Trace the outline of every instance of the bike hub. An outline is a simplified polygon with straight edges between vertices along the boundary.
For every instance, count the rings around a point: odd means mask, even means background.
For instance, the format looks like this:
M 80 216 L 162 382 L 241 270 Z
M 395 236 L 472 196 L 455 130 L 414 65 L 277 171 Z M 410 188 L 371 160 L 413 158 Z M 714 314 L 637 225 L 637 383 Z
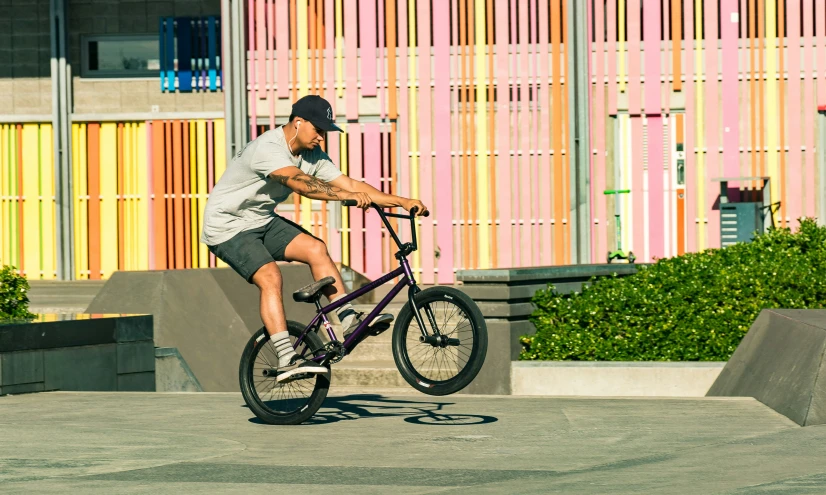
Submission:
M 448 346 L 460 346 L 460 340 L 456 338 L 449 338 L 444 335 L 429 335 L 427 336 L 420 336 L 419 339 L 420 342 L 429 344 L 435 347 L 440 347 L 445 348 Z

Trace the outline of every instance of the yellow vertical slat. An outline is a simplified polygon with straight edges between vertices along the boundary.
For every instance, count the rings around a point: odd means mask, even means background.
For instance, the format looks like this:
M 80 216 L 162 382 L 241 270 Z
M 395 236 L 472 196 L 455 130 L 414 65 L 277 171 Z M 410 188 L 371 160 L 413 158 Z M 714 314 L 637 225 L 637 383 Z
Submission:
M 704 220 L 705 216 L 705 141 L 704 112 L 703 55 L 702 24 L 702 2 L 695 2 L 695 68 L 696 72 L 695 97 L 696 147 L 697 201 L 695 214 L 699 220 L 697 242 L 697 250 L 702 252 L 705 248 L 705 237 L 706 229 Z
M 9 264 L 10 252 L 10 232 L 8 206 L 10 193 L 8 187 L 9 126 L 4 124 L 0 124 L 0 265 Z
M 81 237 L 78 234 L 80 227 L 80 216 L 77 214 L 80 208 L 80 192 L 79 165 L 80 161 L 79 156 L 80 151 L 79 140 L 79 132 L 80 124 L 72 124 L 71 128 L 72 150 L 72 186 L 73 194 L 72 198 L 74 211 L 73 220 L 74 232 L 73 241 L 75 257 L 75 271 L 74 275 L 75 279 L 81 279 L 82 270 L 79 262 Z
M 32 279 L 41 279 L 40 246 L 40 228 L 39 189 L 40 185 L 39 168 L 39 124 L 27 124 L 23 126 L 22 149 L 23 165 L 22 169 L 23 179 L 23 222 L 22 231 L 24 238 L 24 264 L 23 269 L 27 278 Z
M 135 165 L 134 161 L 135 143 L 134 135 L 135 123 L 128 123 L 125 128 L 124 139 L 126 146 L 124 155 L 126 160 L 124 168 L 125 177 L 124 192 L 126 196 L 125 204 L 126 206 L 126 224 L 124 229 L 126 241 L 124 252 L 124 258 L 128 270 L 135 270 L 135 218 L 134 179 Z
M 130 270 L 137 270 L 137 238 L 139 234 L 137 230 L 138 222 L 137 213 L 137 171 L 138 167 L 137 158 L 137 123 L 129 123 L 129 166 L 128 171 L 129 217 L 130 223 L 128 224 L 129 234 L 129 242 L 126 255 L 130 265 Z
M 343 48 L 344 42 L 342 34 L 343 34 L 343 11 L 342 0 L 336 0 L 335 14 L 336 66 L 337 95 L 340 99 L 344 96 L 343 69 Z
M 297 29 L 297 48 L 298 68 L 299 90 L 299 98 L 308 94 L 309 90 L 308 69 L 309 65 L 308 56 L 308 6 L 306 0 L 296 2 L 298 15 L 296 19 Z
M 19 210 L 20 206 L 19 199 L 20 192 L 18 188 L 18 131 L 15 125 L 9 125 L 9 161 L 8 165 L 9 169 L 9 223 L 11 227 L 10 234 L 10 251 L 9 264 L 15 266 L 18 270 L 22 270 L 20 263 L 19 240 L 21 226 L 19 224 Z
M 410 155 L 409 159 L 410 175 L 410 193 L 412 198 L 419 198 L 418 141 L 417 105 L 416 62 L 416 42 L 417 38 L 416 17 L 416 7 L 415 0 L 408 0 L 408 14 L 409 52 L 408 56 L 409 94 L 410 122 Z M 421 265 L 421 252 L 416 250 L 413 254 L 413 266 L 414 272 L 419 272 Z M 420 238 L 420 220 L 415 221 L 417 238 Z
M 342 259 L 342 263 L 349 266 L 350 262 L 349 221 L 349 208 L 341 208 L 341 223 L 342 229 L 341 233 Z M 347 124 L 343 123 L 338 126 L 345 132 L 340 139 L 340 167 L 343 174 L 348 174 L 348 149 L 346 136 L 347 128 Z
M 101 274 L 102 278 L 107 278 L 118 269 L 118 208 L 117 199 L 118 189 L 117 166 L 118 162 L 117 149 L 117 123 L 102 123 L 100 129 L 100 226 Z
M 80 204 L 79 210 L 76 215 L 79 217 L 79 229 L 75 233 L 76 238 L 79 239 L 79 254 L 76 258 L 76 262 L 81 274 L 80 279 L 89 279 L 88 248 L 89 244 L 88 239 L 88 211 L 87 156 L 87 124 L 80 124 L 79 131 L 79 159 L 78 170 L 80 198 L 79 204 Z
M 42 124 L 39 129 L 40 143 L 40 194 L 39 207 L 41 219 L 41 269 L 43 279 L 51 280 L 56 278 L 55 216 L 55 204 L 53 190 L 54 184 L 52 124 Z
M 479 226 L 478 230 L 479 268 L 484 269 L 491 267 L 490 250 L 490 227 L 489 174 L 487 159 L 488 146 L 487 139 L 487 108 L 486 59 L 486 40 L 484 34 L 486 29 L 485 0 L 476 0 L 475 12 L 476 51 L 476 79 L 475 83 L 476 89 L 477 111 L 476 115 L 477 179 L 478 222 Z
M 191 267 L 198 267 L 198 234 L 197 217 L 198 207 L 196 199 L 198 193 L 197 182 L 197 160 L 196 162 L 197 153 L 196 148 L 197 144 L 196 121 L 189 121 L 189 152 L 190 196 L 189 200 L 190 204 L 190 226 L 189 224 L 190 238 Z
M 196 237 L 194 241 L 199 254 L 198 259 L 198 267 L 205 268 L 209 266 L 209 252 L 205 244 L 199 242 L 203 224 L 204 212 L 208 188 L 207 185 L 207 169 L 208 165 L 207 160 L 207 132 L 205 119 L 196 121 L 197 135 L 197 169 L 198 193 L 197 202 L 198 204 L 196 226 Z
M 138 255 L 136 269 L 141 270 L 147 270 L 149 267 L 149 229 L 148 208 L 149 198 L 147 147 L 147 126 L 145 122 L 138 123 L 136 134 L 136 158 L 137 162 L 136 179 L 136 194 L 138 195 L 137 206 L 137 217 L 138 219 L 136 228 L 137 234 L 136 250 Z

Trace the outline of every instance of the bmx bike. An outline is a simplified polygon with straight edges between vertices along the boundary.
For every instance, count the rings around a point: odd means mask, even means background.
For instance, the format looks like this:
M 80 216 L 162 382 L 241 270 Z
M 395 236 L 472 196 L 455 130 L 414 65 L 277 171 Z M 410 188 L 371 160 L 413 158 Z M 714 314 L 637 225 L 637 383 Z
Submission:
M 258 330 L 247 343 L 241 358 L 239 370 L 240 388 L 246 404 L 262 422 L 279 425 L 295 425 L 310 419 L 324 403 L 331 381 L 331 367 L 346 357 L 366 338 L 380 334 L 390 328 L 390 322 L 369 325 L 404 288 L 408 287 L 408 299 L 395 321 L 392 338 L 392 350 L 396 366 L 405 381 L 418 391 L 435 396 L 449 395 L 466 387 L 477 375 L 485 360 L 488 342 L 487 328 L 480 310 L 471 298 L 455 288 L 437 286 L 423 290 L 418 287 L 407 257 L 418 248 L 414 221 L 416 214 L 415 207 L 408 215 L 386 212 L 374 203 L 370 206 L 377 211 L 399 249 L 395 254 L 400 266 L 391 272 L 326 306 L 320 304 L 323 288 L 334 283 L 333 277 L 327 277 L 293 292 L 294 301 L 315 304 L 318 313 L 307 326 L 294 321 L 287 321 L 288 332 L 296 353 L 329 368 L 325 374 L 300 375 L 293 381 L 278 383 L 276 379 L 278 359 L 265 328 Z M 402 277 L 391 290 L 341 343 L 337 337 L 327 315 L 347 303 L 368 293 L 396 277 Z M 387 217 L 410 219 L 412 242 L 402 243 Z M 325 343 L 319 334 L 323 326 L 330 340 Z M 355 200 L 343 201 L 343 206 L 356 206 Z

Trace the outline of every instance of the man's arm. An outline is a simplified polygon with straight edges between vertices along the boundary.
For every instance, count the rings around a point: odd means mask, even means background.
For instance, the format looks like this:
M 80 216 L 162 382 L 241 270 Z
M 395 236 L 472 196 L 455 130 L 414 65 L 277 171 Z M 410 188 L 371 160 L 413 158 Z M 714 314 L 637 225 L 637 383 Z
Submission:
M 353 179 L 346 175 L 341 175 L 328 184 L 346 190 L 358 193 L 364 193 L 368 195 L 373 202 L 382 207 L 401 207 L 408 211 L 415 206 L 418 210 L 418 215 L 424 214 L 427 210 L 426 206 L 418 200 L 405 198 L 384 193 L 369 184 L 365 182 Z
M 291 189 L 298 194 L 313 199 L 341 201 L 348 199 L 353 199 L 359 202 L 360 207 L 369 206 L 370 198 L 363 194 L 357 194 L 332 183 L 325 182 L 313 176 L 308 175 L 302 172 L 298 167 L 291 166 L 281 168 L 270 174 L 272 179 Z

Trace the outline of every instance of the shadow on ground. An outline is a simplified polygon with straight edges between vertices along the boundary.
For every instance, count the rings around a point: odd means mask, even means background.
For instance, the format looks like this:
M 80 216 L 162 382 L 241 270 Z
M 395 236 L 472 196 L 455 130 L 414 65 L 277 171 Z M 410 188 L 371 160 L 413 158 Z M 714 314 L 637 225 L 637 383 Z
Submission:
M 401 418 L 408 423 L 429 426 L 455 426 L 488 424 L 499 421 L 496 417 L 484 415 L 460 414 L 449 413 L 446 409 L 455 404 L 451 402 L 420 400 L 408 400 L 388 397 L 378 394 L 357 394 L 344 396 L 327 397 L 321 409 L 310 419 L 301 425 L 306 426 L 319 425 L 363 419 L 392 417 Z M 255 416 L 248 421 L 258 424 L 266 424 Z

